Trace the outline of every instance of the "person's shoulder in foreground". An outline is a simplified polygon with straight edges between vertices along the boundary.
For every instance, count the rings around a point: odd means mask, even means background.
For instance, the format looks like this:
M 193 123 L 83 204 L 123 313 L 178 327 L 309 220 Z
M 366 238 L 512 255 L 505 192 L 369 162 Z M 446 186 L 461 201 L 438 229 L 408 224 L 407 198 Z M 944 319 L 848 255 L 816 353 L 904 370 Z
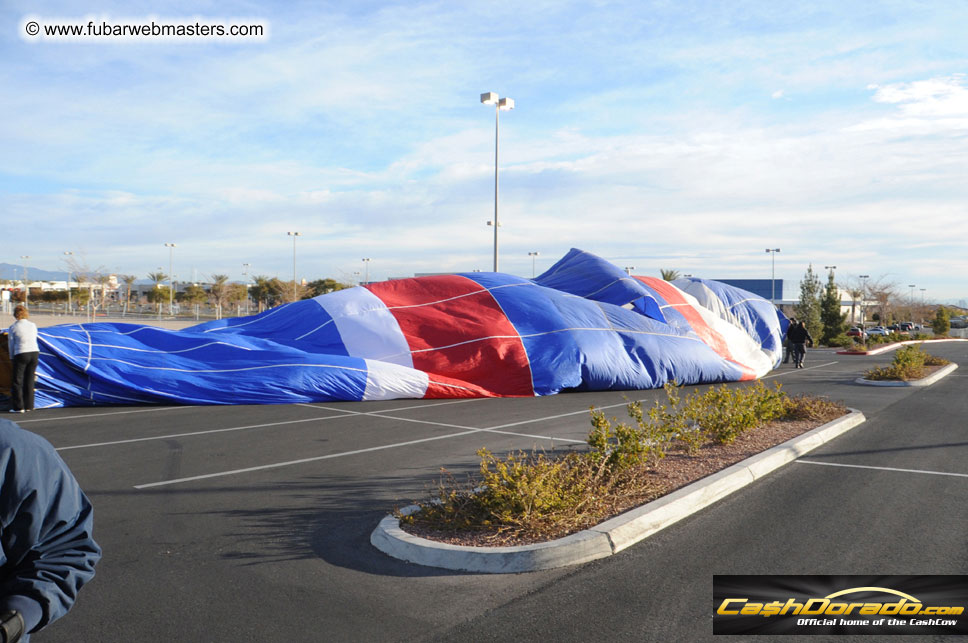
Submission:
M 65 463 L 47 441 L 7 420 L 0 419 L 0 613 L 15 610 L 24 619 L 25 633 L 35 632 L 64 615 L 72 606 L 81 587 L 94 576 L 94 567 L 102 553 L 93 536 L 93 508 Z M 29 634 L 20 640 L 27 641 Z

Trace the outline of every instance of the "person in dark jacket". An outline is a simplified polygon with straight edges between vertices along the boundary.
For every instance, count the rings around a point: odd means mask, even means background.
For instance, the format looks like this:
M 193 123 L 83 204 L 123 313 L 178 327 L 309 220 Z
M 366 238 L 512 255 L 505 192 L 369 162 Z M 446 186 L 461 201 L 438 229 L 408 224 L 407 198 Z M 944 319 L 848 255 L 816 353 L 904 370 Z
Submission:
M 787 337 L 791 345 L 795 368 L 802 368 L 806 350 L 806 344 L 808 341 L 812 347 L 813 340 L 803 322 L 801 321 L 791 325 L 787 332 Z
M 789 363 L 791 355 L 791 347 L 789 337 L 789 331 L 784 335 L 782 344 L 783 360 L 782 360 L 784 364 Z M 797 325 L 797 320 L 794 318 L 790 318 L 789 322 L 788 331 Z
M 0 623 L 8 640 L 27 642 L 30 635 L 67 613 L 73 604 L 81 587 L 93 577 L 95 565 L 101 556 L 101 550 L 92 537 L 93 508 L 65 463 L 47 441 L 7 420 L 0 420 L 0 558 Z

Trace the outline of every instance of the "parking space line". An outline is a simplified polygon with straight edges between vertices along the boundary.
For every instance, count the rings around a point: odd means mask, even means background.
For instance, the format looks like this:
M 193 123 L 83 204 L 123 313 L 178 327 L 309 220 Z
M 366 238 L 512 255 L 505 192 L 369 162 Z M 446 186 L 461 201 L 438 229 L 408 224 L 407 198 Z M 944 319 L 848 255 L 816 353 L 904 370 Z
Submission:
M 345 452 L 264 465 L 229 471 L 220 472 L 138 485 L 133 488 L 142 489 L 164 486 L 205 479 L 239 474 L 318 461 L 405 446 L 466 435 L 477 432 L 473 430 L 463 432 L 414 440 L 406 442 L 391 444 Z
M 120 415 L 138 413 L 145 413 L 186 409 L 197 409 L 197 406 L 184 405 L 186 406 L 172 406 L 156 407 L 145 409 L 140 409 L 79 415 L 69 416 L 50 416 L 45 414 L 41 417 L 36 417 L 32 419 L 16 420 L 16 424 L 22 424 L 35 423 L 49 421 L 58 421 Z
M 295 465 L 322 460 L 412 445 L 424 442 L 459 437 L 476 433 L 492 433 L 543 440 L 578 443 L 584 444 L 585 440 L 579 440 L 542 435 L 503 431 L 501 429 L 542 421 L 589 413 L 586 409 L 578 411 L 516 422 L 487 428 L 465 427 L 458 425 L 385 415 L 378 412 L 363 412 L 313 405 L 313 408 L 339 411 L 345 414 L 340 416 L 329 416 L 321 419 L 343 418 L 360 415 L 407 422 L 434 425 L 449 428 L 466 429 L 456 433 L 356 450 L 246 468 L 138 485 L 133 488 L 142 489 L 176 484 L 204 479 L 234 475 L 250 472 Z M 604 409 L 625 406 L 627 402 L 609 405 L 595 408 Z M 310 420 L 297 420 L 289 423 L 312 421 Z M 157 439 L 161 438 L 142 438 L 140 440 Z M 227 431 L 233 429 L 222 429 L 218 431 Z
M 102 442 L 60 447 L 55 450 L 61 451 L 141 442 L 170 439 L 219 433 L 239 431 L 251 429 L 262 428 L 343 418 L 352 417 L 352 414 L 347 413 L 343 415 L 320 417 L 243 426 L 175 434 Z
M 786 370 L 761 377 L 760 380 L 783 376 L 786 375 L 807 370 L 812 370 L 832 365 L 838 363 L 837 361 L 832 361 L 832 362 L 821 364 L 814 366 L 809 366 L 802 369 L 796 369 Z
M 502 431 L 498 429 L 536 421 L 534 420 L 499 426 L 482 428 L 459 425 L 395 416 L 383 415 L 390 411 L 373 412 L 345 411 L 345 413 L 399 421 L 439 426 L 447 428 L 465 429 L 471 431 L 496 433 L 520 437 L 537 438 L 535 439 L 580 443 L 585 443 L 585 441 L 551 436 Z M 332 407 L 317 406 L 316 408 L 327 410 L 338 410 Z M 539 418 L 542 419 L 551 419 L 549 418 Z
M 422 404 L 392 409 L 380 410 L 364 412 L 351 411 L 339 409 L 344 412 L 359 413 L 370 413 L 375 414 L 411 410 L 416 410 L 440 406 L 458 404 L 479 401 L 492 398 L 470 398 L 468 399 L 453 400 L 426 404 Z M 296 406 L 301 406 L 311 408 L 333 408 L 321 406 L 315 403 L 297 403 Z
M 859 465 L 803 460 L 795 460 L 799 463 L 850 468 L 855 468 L 876 470 L 933 475 L 938 475 L 956 477 L 964 477 L 968 478 L 968 474 L 961 473 L 945 472 L 926 470 L 906 469 L 900 468 Z

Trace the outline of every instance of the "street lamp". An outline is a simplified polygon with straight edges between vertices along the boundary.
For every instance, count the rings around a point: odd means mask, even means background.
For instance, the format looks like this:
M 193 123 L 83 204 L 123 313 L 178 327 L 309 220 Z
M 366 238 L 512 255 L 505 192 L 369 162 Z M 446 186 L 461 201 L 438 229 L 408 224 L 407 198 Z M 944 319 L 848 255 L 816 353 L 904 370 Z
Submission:
M 28 269 L 25 261 L 30 259 L 30 256 L 23 255 L 19 257 L 24 261 L 23 267 L 24 269 L 24 283 L 25 287 L 24 298 L 24 305 L 29 308 L 29 288 Z
M 627 275 L 631 276 L 631 271 L 635 269 L 635 267 L 633 266 L 625 266 L 624 268 L 627 274 Z
M 771 303 L 775 304 L 775 253 L 782 251 L 778 248 L 768 248 L 764 251 L 771 254 Z
M 371 259 L 367 257 L 361 258 L 364 263 L 365 269 L 364 284 L 368 283 L 369 279 L 368 278 L 368 266 Z
M 169 314 L 173 316 L 173 294 L 174 290 L 172 270 L 173 260 L 173 250 L 176 245 L 175 243 L 166 243 L 163 245 L 169 249 Z
M 247 263 L 242 263 L 242 272 L 244 279 L 246 291 L 246 315 L 250 314 L 249 313 L 249 287 L 248 270 L 251 264 Z
M 530 252 L 529 251 L 528 256 L 532 257 L 532 278 L 536 277 L 535 276 L 535 258 L 541 254 L 537 251 L 533 251 L 535 252 Z
M 870 275 L 858 275 L 862 282 L 862 291 L 861 314 L 861 327 L 863 328 L 866 318 L 865 314 L 866 310 L 867 286 L 867 281 L 870 277 Z
M 911 304 L 913 310 L 914 304 L 914 290 L 916 286 L 915 284 L 910 284 L 909 286 L 911 289 Z
M 919 288 L 922 294 L 922 298 L 921 307 L 919 311 L 919 323 L 923 323 L 924 317 L 924 297 L 925 297 L 924 293 L 927 288 Z
M 72 313 L 72 305 L 71 288 L 70 284 L 72 271 L 70 261 L 68 258 L 68 277 L 66 287 L 67 285 L 68 301 L 68 311 Z M 66 256 L 73 256 L 74 253 L 70 251 L 65 251 L 62 253 Z
M 500 225 L 498 214 L 498 202 L 499 184 L 498 180 L 499 140 L 499 112 L 503 110 L 508 111 L 514 108 L 514 100 L 507 97 L 503 98 L 499 98 L 496 92 L 488 92 L 481 94 L 480 99 L 481 103 L 486 105 L 495 104 L 495 189 L 493 226 L 494 228 L 493 271 L 498 273 L 498 229 Z
M 287 232 L 288 236 L 293 236 L 293 299 L 294 303 L 297 299 L 296 265 L 296 237 L 301 236 L 301 232 Z

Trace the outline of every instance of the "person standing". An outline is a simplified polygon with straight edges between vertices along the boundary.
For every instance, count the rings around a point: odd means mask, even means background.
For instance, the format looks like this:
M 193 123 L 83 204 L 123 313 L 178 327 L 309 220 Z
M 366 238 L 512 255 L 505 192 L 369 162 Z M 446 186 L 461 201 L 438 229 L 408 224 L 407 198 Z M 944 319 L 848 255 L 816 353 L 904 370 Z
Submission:
M 8 330 L 8 340 L 9 354 L 12 362 L 11 407 L 10 412 L 21 413 L 34 410 L 34 393 L 35 375 L 39 359 L 38 333 L 37 326 L 29 320 L 29 314 L 27 308 L 19 304 L 14 311 L 15 322 Z
M 93 538 L 93 508 L 69 469 L 49 442 L 5 419 L 0 419 L 0 632 L 1 640 L 27 642 L 31 635 L 67 613 L 75 602 L 79 591 L 94 575 L 94 568 L 101 556 L 101 549 Z
M 797 325 L 797 321 L 794 317 L 789 320 L 788 332 L 784 335 L 782 344 L 783 354 L 783 364 L 789 363 L 791 355 L 791 345 L 789 337 L 789 330 Z
M 794 363 L 794 368 L 803 368 L 803 364 L 806 348 L 807 341 L 813 346 L 813 340 L 805 326 L 802 320 L 795 324 L 791 324 L 790 328 L 788 329 L 787 336 L 792 348 Z

